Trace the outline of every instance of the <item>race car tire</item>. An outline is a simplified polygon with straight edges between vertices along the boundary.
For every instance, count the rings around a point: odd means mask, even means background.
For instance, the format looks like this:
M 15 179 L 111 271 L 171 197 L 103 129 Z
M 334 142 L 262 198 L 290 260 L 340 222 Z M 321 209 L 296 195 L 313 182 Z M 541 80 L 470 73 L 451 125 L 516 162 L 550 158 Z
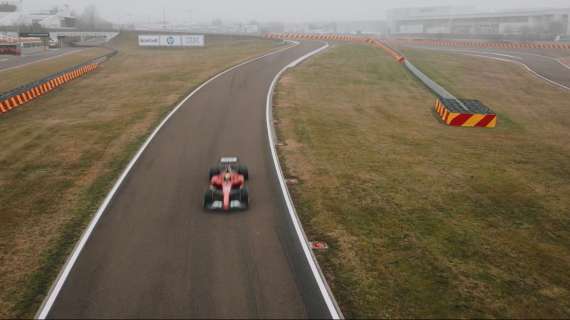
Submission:
M 203 207 L 207 209 L 212 203 L 214 200 L 214 191 L 209 189 L 209 190 L 206 191 L 204 196 Z
M 245 180 L 249 180 L 249 175 L 248 168 L 246 166 L 242 165 L 241 164 L 238 168 L 238 173 L 243 176 Z
M 241 202 L 245 204 L 246 207 L 250 206 L 249 205 L 249 196 L 248 189 L 249 188 L 245 187 L 240 190 L 240 194 Z
M 220 174 L 221 170 L 219 167 L 213 167 L 215 168 L 210 168 L 209 171 L 209 178 L 211 181 L 212 177 L 213 177 Z

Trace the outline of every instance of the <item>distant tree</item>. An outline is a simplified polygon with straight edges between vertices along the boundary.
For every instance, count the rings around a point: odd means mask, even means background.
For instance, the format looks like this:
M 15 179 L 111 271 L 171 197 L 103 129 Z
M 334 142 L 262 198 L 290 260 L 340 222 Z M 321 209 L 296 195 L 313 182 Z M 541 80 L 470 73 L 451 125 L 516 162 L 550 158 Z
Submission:
M 81 17 L 82 26 L 84 26 L 90 29 L 94 30 L 95 28 L 96 22 L 98 15 L 97 9 L 95 5 L 90 5 L 85 8 Z
M 101 30 L 108 29 L 112 28 L 112 24 L 100 17 L 96 5 L 90 5 L 85 8 L 83 12 L 78 19 L 78 27 L 82 30 Z

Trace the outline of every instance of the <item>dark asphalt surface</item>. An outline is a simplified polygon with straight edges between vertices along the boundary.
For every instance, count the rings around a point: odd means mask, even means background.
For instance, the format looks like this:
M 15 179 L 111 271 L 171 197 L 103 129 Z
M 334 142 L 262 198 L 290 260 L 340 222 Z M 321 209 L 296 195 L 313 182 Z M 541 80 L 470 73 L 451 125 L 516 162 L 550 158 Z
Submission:
M 540 53 L 539 49 L 519 49 L 515 50 L 509 49 L 469 48 L 450 48 L 430 46 L 402 45 L 404 47 L 419 49 L 426 49 L 466 55 L 477 55 L 497 59 L 508 60 L 512 62 L 517 62 L 525 64 L 532 70 L 538 74 L 550 80 L 567 87 L 570 88 L 570 69 L 565 66 L 556 60 L 555 53 L 551 50 L 545 49 L 545 53 Z M 570 53 L 566 50 L 569 56 Z
M 0 55 L 0 72 L 5 70 L 12 69 L 26 65 L 35 63 L 44 60 L 49 59 L 79 51 L 84 50 L 84 48 L 63 48 L 61 49 L 53 50 L 51 49 L 47 51 L 34 54 L 30 55 L 19 56 L 5 55 Z
M 230 71 L 204 87 L 171 118 L 154 139 L 136 164 L 92 234 L 49 313 L 50 318 L 276 318 L 325 317 L 323 298 L 316 298 L 314 285 L 289 231 L 287 213 L 276 179 L 267 139 L 265 115 L 266 96 L 272 79 L 286 64 L 323 45 L 312 41 Z M 221 156 L 239 156 L 241 162 L 249 166 L 251 209 L 240 213 L 213 213 L 202 210 L 202 198 L 208 182 L 208 168 L 216 164 Z

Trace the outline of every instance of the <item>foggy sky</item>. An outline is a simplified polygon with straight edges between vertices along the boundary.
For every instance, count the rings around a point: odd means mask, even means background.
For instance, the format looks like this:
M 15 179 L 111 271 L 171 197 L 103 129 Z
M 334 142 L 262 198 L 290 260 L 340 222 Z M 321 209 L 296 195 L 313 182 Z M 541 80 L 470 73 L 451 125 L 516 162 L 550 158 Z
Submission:
M 555 7 L 570 7 L 570 1 L 566 0 L 413 0 L 23 0 L 25 10 L 47 9 L 54 5 L 68 4 L 80 13 L 85 5 L 94 4 L 104 18 L 116 23 L 143 22 L 161 22 L 164 8 L 167 21 L 180 23 L 197 22 L 208 22 L 216 18 L 229 21 L 239 21 L 246 22 L 250 20 L 294 22 L 321 21 L 373 20 L 384 19 L 386 9 L 403 7 L 451 5 L 458 6 L 474 6 L 481 10 L 489 10 Z

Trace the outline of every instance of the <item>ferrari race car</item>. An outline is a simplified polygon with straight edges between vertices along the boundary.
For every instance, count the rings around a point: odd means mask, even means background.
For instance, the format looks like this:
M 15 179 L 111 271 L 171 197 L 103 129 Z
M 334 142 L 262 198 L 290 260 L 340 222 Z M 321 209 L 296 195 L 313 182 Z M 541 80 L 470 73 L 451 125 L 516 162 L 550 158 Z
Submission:
M 240 165 L 237 157 L 223 157 L 217 166 L 210 169 L 209 174 L 210 184 L 208 190 L 205 192 L 203 205 L 205 209 L 210 210 L 232 211 L 233 210 L 244 210 L 248 208 L 249 204 L 249 197 L 246 182 L 249 178 L 248 170 L 246 166 Z

